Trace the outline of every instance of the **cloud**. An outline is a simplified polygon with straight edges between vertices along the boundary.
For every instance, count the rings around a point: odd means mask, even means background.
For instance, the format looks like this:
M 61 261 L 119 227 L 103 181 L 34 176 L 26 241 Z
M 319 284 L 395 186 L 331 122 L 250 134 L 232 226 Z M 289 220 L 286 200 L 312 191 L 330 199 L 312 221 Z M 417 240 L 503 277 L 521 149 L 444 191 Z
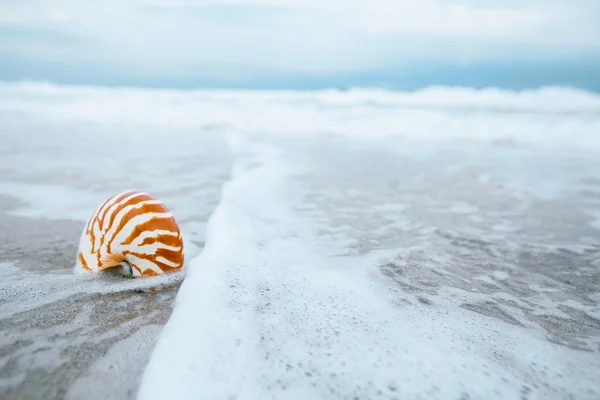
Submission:
M 104 65 L 106 72 L 120 71 L 144 78 L 200 77 L 243 81 L 259 74 L 295 74 L 308 75 L 347 74 L 384 69 L 410 69 L 427 63 L 463 65 L 511 60 L 519 61 L 579 58 L 600 53 L 600 27 L 597 23 L 600 8 L 595 2 L 583 0 L 576 3 L 554 0 L 505 1 L 389 0 L 276 1 L 258 0 L 235 1 L 145 0 L 121 1 L 12 0 L 0 2 L 0 54 L 15 59 L 37 59 L 39 63 L 62 61 L 66 67 L 91 63 Z M 36 36 L 30 32 L 46 32 Z

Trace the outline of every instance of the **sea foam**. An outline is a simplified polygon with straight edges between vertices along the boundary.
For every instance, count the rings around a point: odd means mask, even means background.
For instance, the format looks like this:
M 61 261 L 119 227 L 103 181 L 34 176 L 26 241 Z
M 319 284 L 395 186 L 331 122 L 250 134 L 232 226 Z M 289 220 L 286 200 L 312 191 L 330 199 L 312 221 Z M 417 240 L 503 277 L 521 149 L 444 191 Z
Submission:
M 289 135 L 317 135 L 332 133 L 364 137 L 410 136 L 431 138 L 508 139 L 529 142 L 533 141 L 586 146 L 600 146 L 598 137 L 583 137 L 587 132 L 600 129 L 600 98 L 597 94 L 567 87 L 549 87 L 532 90 L 512 91 L 492 88 L 479 90 L 465 88 L 435 87 L 409 92 L 374 89 L 299 91 L 174 90 L 168 89 L 106 88 L 86 86 L 64 86 L 40 82 L 0 83 L 0 114 L 15 116 L 7 121 L 17 121 L 23 113 L 34 116 L 39 121 L 85 122 L 105 125 L 117 130 L 136 128 L 146 128 L 145 136 L 151 128 L 219 130 L 232 128 L 244 132 L 270 132 Z
M 518 398 L 524 394 L 539 398 L 590 398 L 594 393 L 594 373 L 600 369 L 600 361 L 590 353 L 576 352 L 547 341 L 541 332 L 472 312 L 458 306 L 464 293 L 447 292 L 433 302 L 406 302 L 398 286 L 378 277 L 373 268 L 383 255 L 337 257 L 329 250 L 337 244 L 315 234 L 319 227 L 319 220 L 302 218 L 294 211 L 305 190 L 298 180 L 305 172 L 281 154 L 276 146 L 250 142 L 235 136 L 230 139 L 238 158 L 232 170 L 232 179 L 224 187 L 221 201 L 208 222 L 206 248 L 191 262 L 189 273 L 178 294 L 173 314 L 161 334 L 142 381 L 138 397 L 143 400 L 170 398 L 184 399 L 207 398 L 219 399 L 394 398 L 416 399 L 481 398 L 489 399 Z

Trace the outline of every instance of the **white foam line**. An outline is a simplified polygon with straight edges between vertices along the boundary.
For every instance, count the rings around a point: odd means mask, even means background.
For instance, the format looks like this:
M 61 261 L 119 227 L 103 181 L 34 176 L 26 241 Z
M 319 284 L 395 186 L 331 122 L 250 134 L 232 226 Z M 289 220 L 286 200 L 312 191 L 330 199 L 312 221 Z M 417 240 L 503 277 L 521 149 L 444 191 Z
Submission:
M 600 95 L 571 88 L 551 87 L 519 92 L 497 89 L 474 90 L 469 88 L 433 87 L 411 92 L 356 89 L 345 92 L 332 90 L 297 92 L 291 91 L 155 90 L 136 88 L 106 88 L 30 83 L 0 83 L 0 116 L 7 115 L 3 120 L 12 121 L 13 114 L 32 116 L 28 119 L 45 126 L 50 122 L 81 122 L 87 124 L 116 124 L 119 128 L 151 125 L 155 127 L 205 129 L 221 131 L 232 127 L 249 132 L 268 132 L 291 135 L 319 135 L 325 132 L 356 136 L 406 136 L 422 138 L 465 138 L 475 140 L 501 139 L 510 141 L 551 143 L 599 147 L 600 142 L 596 133 L 600 124 Z
M 94 293 L 103 294 L 116 293 L 153 288 L 163 288 L 183 281 L 191 260 L 200 253 L 198 247 L 188 240 L 188 232 L 181 232 L 184 243 L 185 262 L 182 269 L 169 274 L 133 279 L 124 279 L 117 275 L 105 275 L 88 273 L 86 270 L 76 274 L 67 273 L 47 273 L 22 269 L 7 263 L 0 263 L 0 319 L 24 312 L 83 293 L 90 294 Z
M 53 274 L 33 273 L 29 274 L 22 270 L 19 276 L 0 283 L 0 319 L 31 310 L 79 294 L 104 294 L 117 293 L 154 288 L 162 288 L 183 281 L 185 274 L 185 268 L 168 274 L 134 279 L 124 279 L 117 275 L 111 277 L 88 273 L 82 274 Z
M 299 190 L 289 178 L 300 171 L 279 156 L 276 148 L 246 144 L 236 138 L 230 142 L 239 157 L 233 168 L 232 180 L 225 184 L 221 201 L 208 222 L 206 248 L 191 262 L 187 277 L 180 289 L 172 316 L 162 331 L 143 377 L 138 396 L 140 400 L 163 399 L 249 399 L 416 398 L 443 399 L 454 398 L 519 399 L 524 386 L 534 398 L 576 397 L 585 398 L 595 390 L 600 361 L 593 353 L 576 352 L 545 340 L 543 334 L 462 309 L 441 297 L 432 305 L 405 305 L 398 301 L 402 296 L 395 287 L 370 277 L 371 269 L 361 258 L 338 258 L 326 256 L 325 244 L 312 234 L 311 222 L 294 216 L 291 203 Z

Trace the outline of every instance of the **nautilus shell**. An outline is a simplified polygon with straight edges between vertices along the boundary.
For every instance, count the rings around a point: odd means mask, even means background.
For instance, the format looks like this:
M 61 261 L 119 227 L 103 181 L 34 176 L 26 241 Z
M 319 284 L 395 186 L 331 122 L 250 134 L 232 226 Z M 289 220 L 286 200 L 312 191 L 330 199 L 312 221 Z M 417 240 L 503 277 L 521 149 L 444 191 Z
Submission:
M 183 242 L 179 228 L 173 216 L 164 204 L 147 193 L 134 191 L 127 191 L 112 196 L 97 208 L 88 221 L 81 235 L 75 269 L 96 272 L 120 265 L 125 273 L 136 278 L 148 276 L 154 276 L 181 270 L 184 261 Z

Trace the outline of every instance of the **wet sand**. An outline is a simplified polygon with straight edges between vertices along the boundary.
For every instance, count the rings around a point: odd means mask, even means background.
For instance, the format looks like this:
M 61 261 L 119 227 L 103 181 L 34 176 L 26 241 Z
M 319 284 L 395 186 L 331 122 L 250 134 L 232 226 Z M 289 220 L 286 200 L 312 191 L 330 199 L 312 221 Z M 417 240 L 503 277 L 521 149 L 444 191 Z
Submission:
M 219 201 L 222 184 L 229 179 L 231 159 L 225 139 L 208 128 L 134 127 L 116 124 L 82 123 L 26 118 L 19 114 L 4 113 L 0 120 L 9 122 L 0 126 L 0 140 L 3 144 L 0 160 L 0 399 L 135 399 L 141 377 L 159 333 L 171 314 L 178 288 L 155 293 L 137 293 L 133 291 L 108 290 L 108 294 L 90 288 L 89 283 L 78 281 L 73 270 L 81 230 L 94 209 L 108 196 L 130 189 L 147 191 L 163 201 L 175 215 L 187 243 L 186 260 L 192 259 L 203 247 L 206 221 Z M 125 152 L 134 147 L 136 152 Z
M 154 294 L 128 292 L 108 294 L 95 294 L 77 293 L 30 310 L 14 314 L 0 319 L 0 397 L 4 399 L 68 399 L 91 398 L 131 399 L 135 397 L 141 376 L 160 329 L 166 323 L 172 310 L 172 304 L 177 292 L 177 288 Z M 4 212 L 0 213 L 0 264 L 2 269 L 15 268 L 18 272 L 51 273 L 59 277 L 70 276 L 82 224 L 77 221 L 62 220 L 54 221 L 11 216 L 6 213 L 19 204 L 18 200 L 0 195 L 0 207 Z M 4 287 L 0 297 L 0 306 L 11 295 Z

